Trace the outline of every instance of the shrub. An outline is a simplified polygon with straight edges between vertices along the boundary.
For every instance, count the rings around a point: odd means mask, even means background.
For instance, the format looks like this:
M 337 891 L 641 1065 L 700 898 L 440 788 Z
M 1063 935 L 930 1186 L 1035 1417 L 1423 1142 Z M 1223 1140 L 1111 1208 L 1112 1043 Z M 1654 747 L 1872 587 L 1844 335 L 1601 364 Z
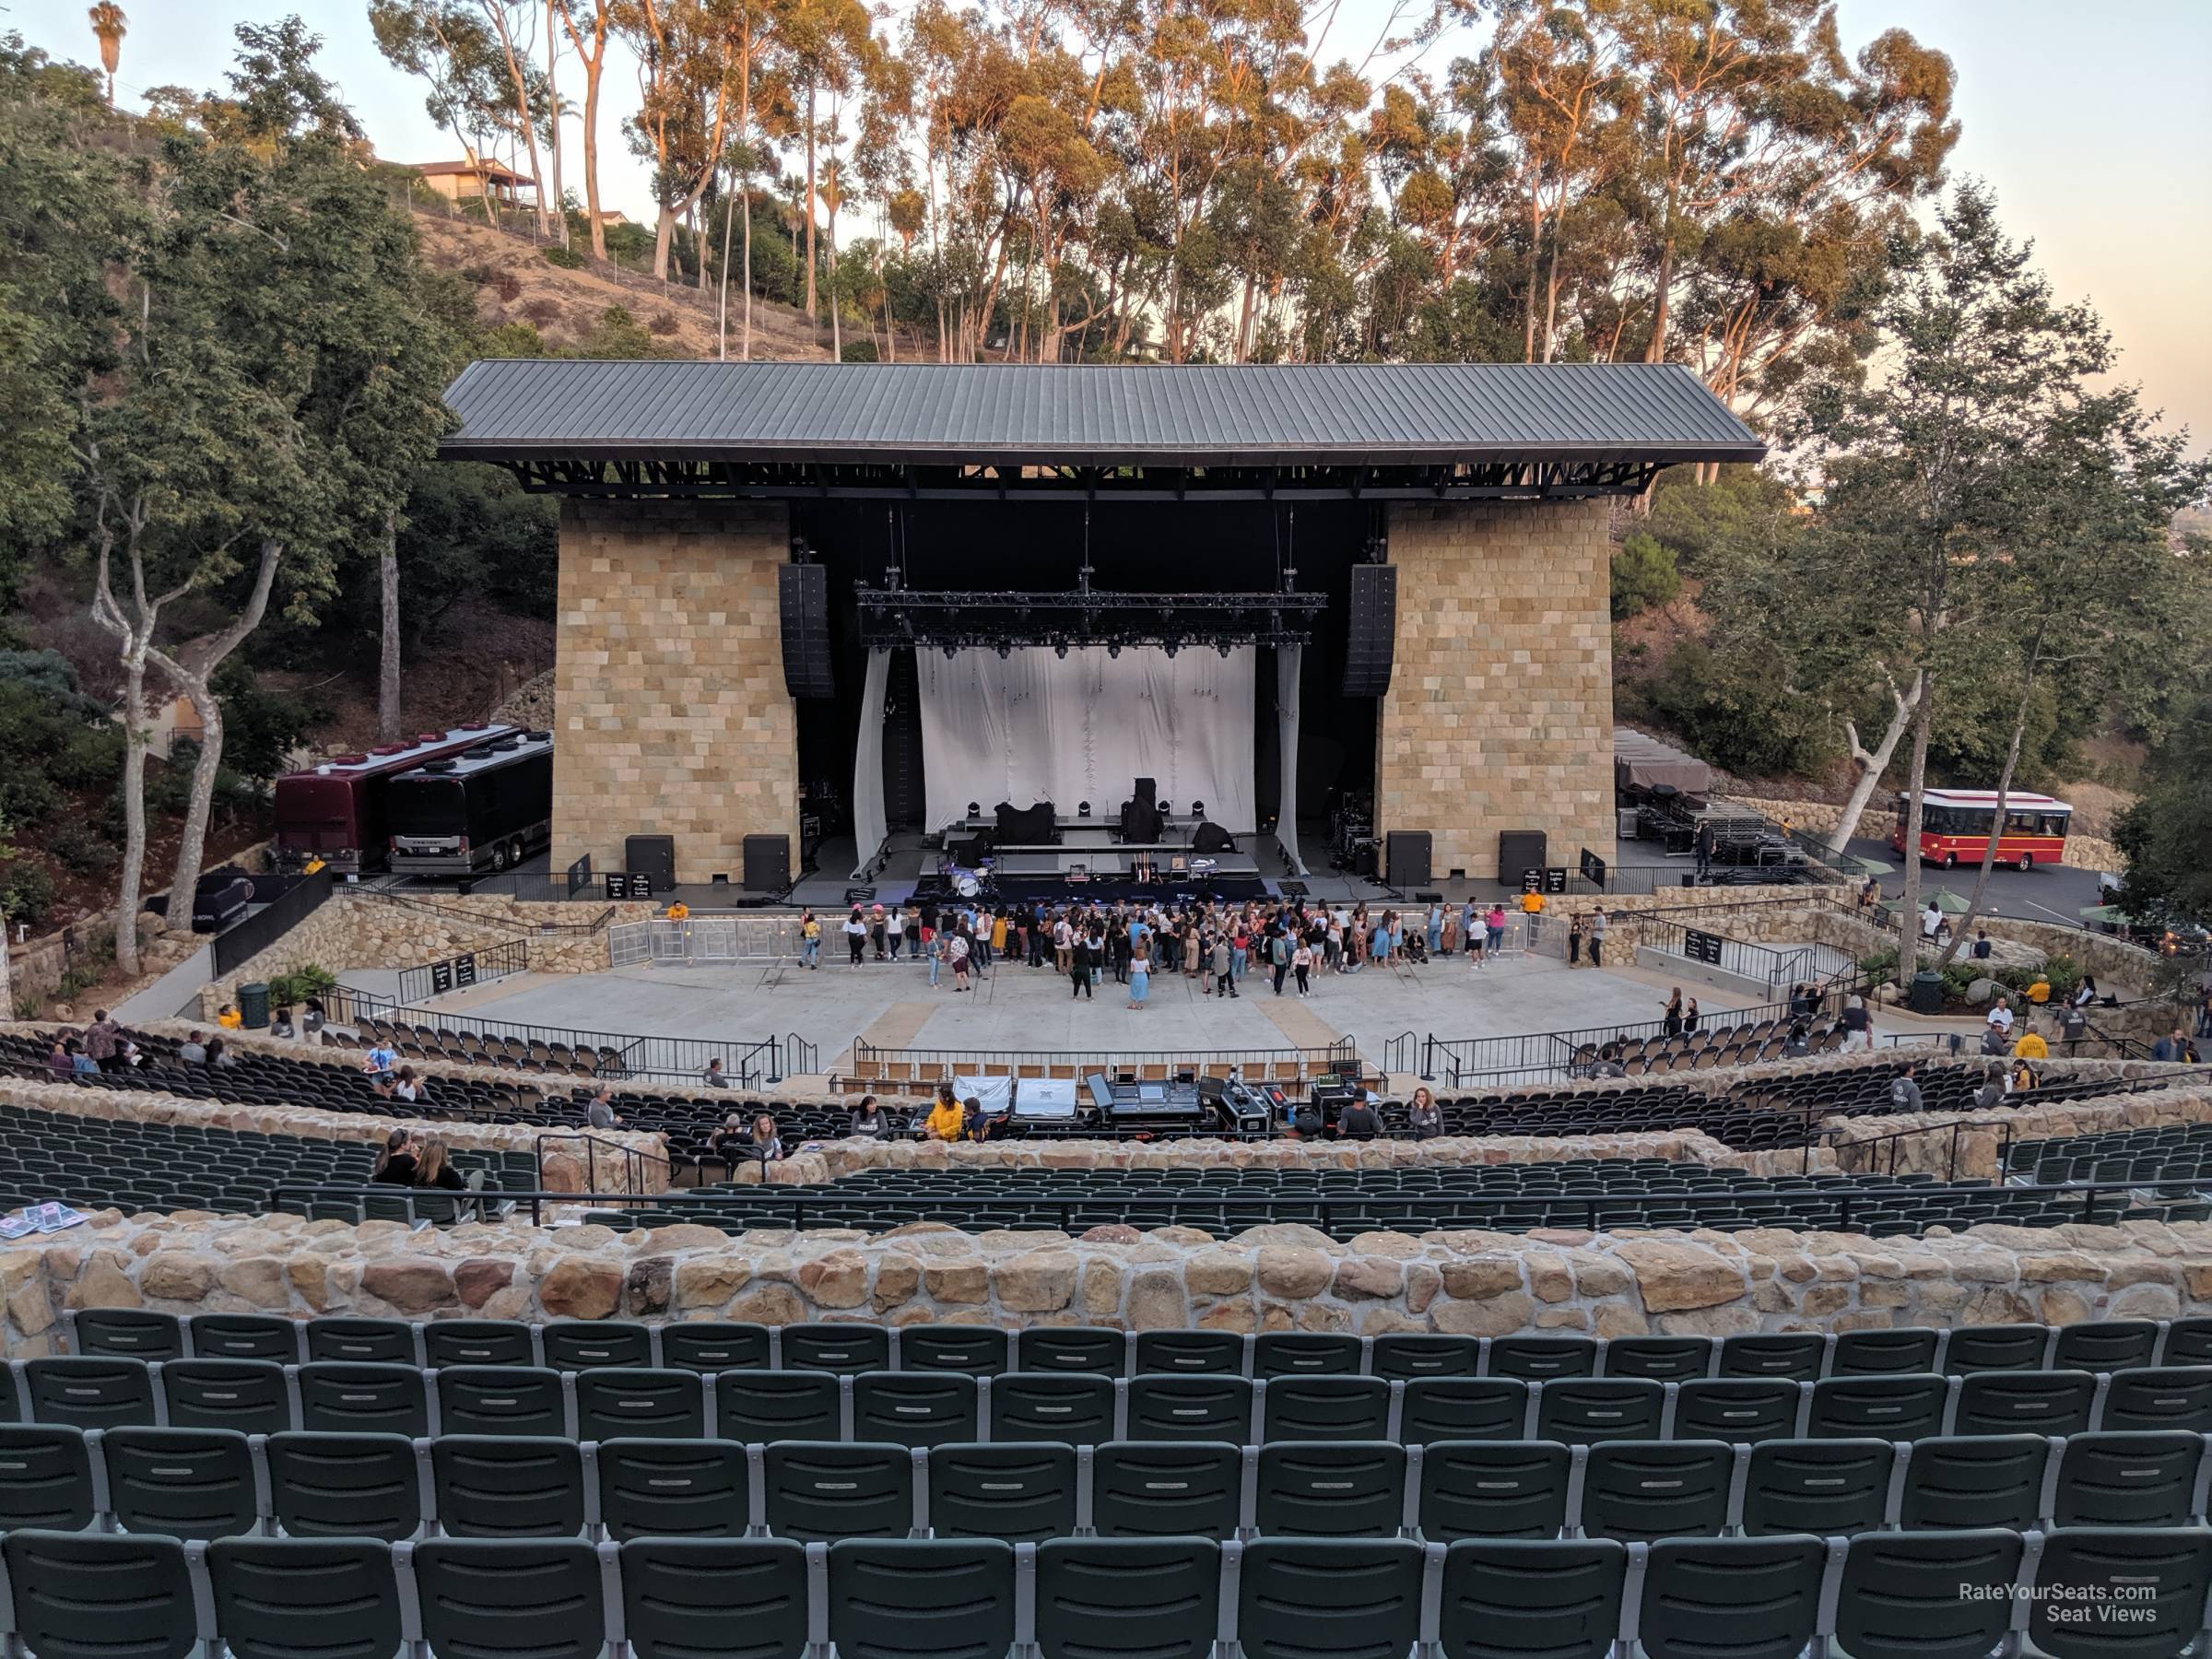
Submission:
M 846 340 L 841 348 L 841 360 L 852 363 L 873 363 L 880 360 L 877 347 L 874 340 L 865 339 Z
M 581 269 L 587 264 L 586 256 L 572 248 L 557 245 L 549 245 L 540 250 L 542 257 L 550 264 L 564 269 Z
M 51 875 L 41 865 L 18 861 L 0 870 L 0 912 L 10 925 L 22 923 L 36 932 L 47 919 L 56 898 L 55 885 Z
M 271 1005 L 276 1007 L 288 1007 L 303 1003 L 309 996 L 321 996 L 335 987 L 337 981 L 330 971 L 317 964 L 308 964 L 289 973 L 275 976 L 268 982 Z
M 1682 586 L 1675 552 L 1643 532 L 1634 533 L 1611 558 L 1611 609 L 1615 619 L 1631 617 L 1646 609 L 1665 605 L 1679 595 Z
M 647 323 L 648 331 L 654 336 L 671 336 L 680 333 L 681 320 L 673 310 L 663 309 L 653 315 Z
M 92 823 L 72 817 L 55 826 L 41 837 L 45 849 L 68 869 L 80 876 L 91 876 L 114 867 L 120 861 L 120 850 Z

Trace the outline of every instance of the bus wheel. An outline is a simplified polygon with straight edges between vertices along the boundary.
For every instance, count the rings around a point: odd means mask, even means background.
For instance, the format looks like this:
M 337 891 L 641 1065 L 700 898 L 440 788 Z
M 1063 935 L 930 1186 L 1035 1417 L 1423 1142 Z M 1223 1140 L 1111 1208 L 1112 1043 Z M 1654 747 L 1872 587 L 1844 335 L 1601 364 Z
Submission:
M 2035 861 L 2031 853 L 2023 853 L 2018 862 L 2018 869 L 2024 874 L 2032 871 Z
M 494 843 L 491 853 L 491 868 L 496 873 L 506 869 L 508 859 L 507 848 L 504 842 Z
M 1947 853 L 1942 862 L 1943 867 L 1947 870 L 1955 870 L 1958 865 L 1958 854 L 1954 852 Z

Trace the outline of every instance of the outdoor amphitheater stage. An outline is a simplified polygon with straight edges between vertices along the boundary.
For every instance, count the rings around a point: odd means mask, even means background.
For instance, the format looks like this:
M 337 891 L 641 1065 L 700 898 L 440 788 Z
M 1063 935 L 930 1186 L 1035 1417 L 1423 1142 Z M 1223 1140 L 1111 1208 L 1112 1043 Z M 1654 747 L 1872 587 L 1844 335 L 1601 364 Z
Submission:
M 1500 959 L 1476 974 L 1457 956 L 1418 966 L 1319 976 L 1312 995 L 1300 1001 L 1288 982 L 1280 998 L 1256 971 L 1242 982 L 1241 997 L 1224 1003 L 1180 974 L 1156 974 L 1145 1009 L 1128 1009 L 1126 989 L 1107 978 L 1090 1000 L 1072 999 L 1069 981 L 1046 969 L 1000 962 L 967 994 L 954 993 L 948 972 L 934 991 L 921 961 L 849 965 L 840 938 L 832 935 L 815 971 L 794 961 L 727 967 L 662 965 L 578 975 L 524 975 L 422 1006 L 481 1019 L 643 1035 L 728 1040 L 733 1045 L 791 1034 L 816 1047 L 823 1068 L 835 1070 L 857 1037 L 878 1048 L 992 1051 L 1317 1049 L 1349 1036 L 1363 1057 L 1379 1065 L 1390 1039 L 1408 1030 L 1459 1039 L 1652 1022 L 1663 1012 L 1670 982 L 1637 969 L 1575 970 L 1543 955 Z M 1709 1023 L 1750 1001 L 1692 983 Z M 347 972 L 342 977 L 366 990 L 383 990 L 379 974 Z

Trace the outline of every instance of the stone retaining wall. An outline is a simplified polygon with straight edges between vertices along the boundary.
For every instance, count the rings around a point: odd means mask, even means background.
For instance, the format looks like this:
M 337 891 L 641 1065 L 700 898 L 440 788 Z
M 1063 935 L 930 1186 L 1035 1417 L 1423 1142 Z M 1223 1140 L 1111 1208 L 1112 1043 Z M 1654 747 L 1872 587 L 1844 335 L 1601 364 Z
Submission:
M 2200 1075 L 2189 1083 L 2138 1093 L 1965 1113 L 1932 1112 L 1834 1120 L 1836 1167 L 1848 1171 L 1889 1171 L 1892 1150 L 1888 1141 L 1901 1131 L 1927 1130 L 1896 1142 L 1896 1170 L 1943 1174 L 1953 1168 L 1961 1180 L 1994 1180 L 2007 1129 L 2014 1143 L 2057 1138 L 2159 1125 L 2212 1121 L 2212 1078 Z M 1959 1133 L 1955 1165 L 1950 1125 L 1962 1122 L 1974 1125 Z M 1773 1154 L 1786 1159 L 1794 1154 Z
M 291 1106 L 257 1106 L 189 1099 L 162 1093 L 81 1088 L 65 1083 L 0 1078 L 0 1104 L 112 1122 L 195 1124 L 217 1128 L 380 1146 L 394 1128 L 404 1126 L 458 1149 L 533 1152 L 543 1130 L 533 1126 L 392 1118 Z M 641 1152 L 641 1193 L 665 1190 L 666 1147 L 661 1134 L 611 1131 L 593 1131 L 593 1139 Z M 579 1142 L 545 1147 L 542 1176 L 548 1191 L 582 1192 L 587 1188 L 585 1160 Z M 629 1161 L 602 1152 L 591 1161 L 602 1188 L 621 1189 L 622 1173 L 610 1166 Z
M 202 988 L 203 1018 L 212 1019 L 224 1005 L 236 1001 L 236 987 L 316 965 L 342 978 L 349 969 L 397 970 L 419 966 L 520 939 L 528 943 L 530 971 L 573 974 L 605 971 L 609 965 L 606 925 L 649 919 L 657 910 L 652 903 L 599 901 L 525 902 L 510 896 L 487 894 L 382 897 L 340 888 L 332 898 L 250 961 Z
M 1915 1240 L 1761 1230 L 1740 1233 L 1369 1233 L 1340 1244 L 1304 1226 L 1265 1225 L 1219 1243 L 1186 1230 L 1105 1227 L 1084 1233 L 963 1233 L 929 1222 L 886 1233 L 756 1231 L 735 1238 L 688 1224 L 620 1235 L 596 1226 L 546 1230 L 471 1224 L 442 1232 L 408 1232 L 398 1225 L 195 1217 L 142 1219 L 105 1211 L 67 1233 L 0 1246 L 6 1352 L 22 1358 L 55 1350 L 63 1310 L 111 1307 L 412 1317 L 721 1319 L 780 1324 L 815 1319 L 1002 1326 L 1100 1324 L 1127 1328 L 1508 1335 L 1528 1332 L 1712 1334 L 2170 1317 L 2212 1312 L 2212 1225 L 2144 1223 L 2031 1230 L 1991 1225 Z

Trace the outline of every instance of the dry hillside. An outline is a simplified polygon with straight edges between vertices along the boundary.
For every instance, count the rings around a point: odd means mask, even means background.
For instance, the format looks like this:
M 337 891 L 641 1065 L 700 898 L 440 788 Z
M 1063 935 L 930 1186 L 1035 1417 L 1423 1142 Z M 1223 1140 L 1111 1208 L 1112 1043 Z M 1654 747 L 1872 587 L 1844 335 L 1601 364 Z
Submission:
M 711 358 L 717 354 L 715 296 L 606 265 L 567 270 L 547 262 L 528 240 L 476 224 L 419 211 L 415 217 L 425 257 L 435 268 L 467 273 L 477 279 L 479 312 L 488 325 L 527 322 L 554 347 L 575 347 L 610 306 L 624 306 L 671 356 Z M 794 308 L 755 300 L 753 356 L 776 360 L 828 360 L 827 336 Z M 738 310 L 734 296 L 730 355 L 737 355 Z

